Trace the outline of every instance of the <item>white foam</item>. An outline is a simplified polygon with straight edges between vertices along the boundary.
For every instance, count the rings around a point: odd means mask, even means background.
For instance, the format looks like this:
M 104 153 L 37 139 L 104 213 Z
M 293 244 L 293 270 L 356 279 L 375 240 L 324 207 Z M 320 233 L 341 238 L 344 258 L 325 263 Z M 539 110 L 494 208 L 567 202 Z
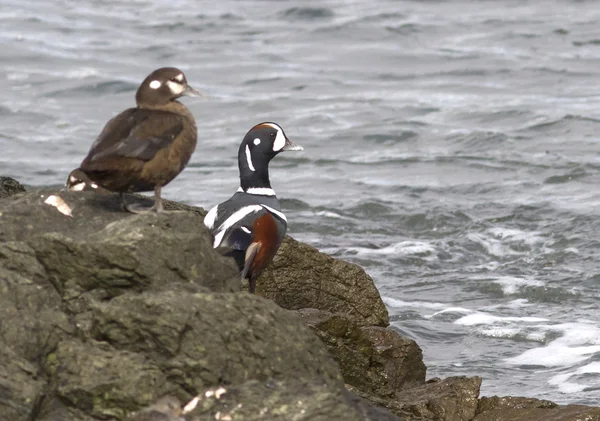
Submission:
M 490 324 L 501 323 L 514 322 L 537 323 L 547 321 L 548 319 L 536 317 L 506 317 L 496 316 L 481 312 L 477 312 L 472 314 L 467 315 L 455 321 L 454 323 L 460 325 L 469 326 Z
M 585 385 L 567 381 L 574 373 L 567 373 L 554 376 L 548 381 L 548 384 L 556 386 L 561 393 L 569 394 L 572 393 L 578 393 L 584 390 L 587 386 Z
M 319 211 L 315 213 L 317 214 L 315 215 L 322 216 L 331 218 L 335 218 L 339 219 L 343 218 L 343 216 L 337 213 L 329 211 Z
M 582 321 L 580 320 L 574 323 L 566 323 L 555 325 L 542 325 L 538 327 L 547 332 L 562 333 L 562 335 L 545 346 L 528 350 L 517 356 L 506 359 L 506 363 L 517 365 L 532 365 L 550 367 L 571 366 L 582 362 L 600 352 L 600 329 L 597 322 L 591 321 Z M 597 366 L 589 364 L 586 369 L 596 370 Z
M 464 308 L 460 307 L 451 307 L 444 309 L 435 313 L 428 317 L 434 317 L 443 314 L 449 313 L 453 313 L 466 314 L 473 313 L 474 310 Z
M 355 252 L 359 255 L 401 255 L 405 256 L 416 255 L 420 257 L 426 257 L 422 255 L 429 255 L 437 252 L 434 246 L 425 242 L 407 241 L 403 241 L 382 248 L 376 249 L 361 247 L 353 247 L 346 249 Z
M 592 386 L 585 384 L 577 383 L 573 381 L 569 381 L 574 375 L 596 374 L 600 374 L 600 362 L 593 362 L 578 368 L 574 372 L 559 374 L 554 376 L 547 382 L 551 385 L 556 386 L 561 393 L 569 394 L 570 393 L 578 393 Z
M 500 227 L 493 227 L 482 233 L 471 233 L 467 235 L 468 239 L 483 246 L 489 254 L 499 257 L 527 254 L 527 251 L 516 251 L 510 246 L 514 244 L 532 246 L 545 244 L 546 240 L 542 237 L 540 232 L 534 231 L 529 232 L 516 229 L 512 229 Z M 544 252 L 551 252 L 552 250 L 546 247 L 542 247 Z
M 431 302 L 417 301 L 405 301 L 384 296 L 383 295 L 382 299 L 385 304 L 390 307 L 400 308 L 404 307 L 421 308 L 436 310 L 441 310 L 448 306 L 447 304 Z
M 546 338 L 546 333 L 537 331 L 529 332 L 525 329 L 518 327 L 492 327 L 490 328 L 485 328 L 479 329 L 477 333 L 483 336 L 497 338 L 512 339 L 520 337 L 533 342 L 538 342 L 543 343 Z
M 512 255 L 517 255 L 518 253 L 514 251 L 507 245 L 502 243 L 502 241 L 489 237 L 479 233 L 469 233 L 466 237 L 471 241 L 479 244 L 484 247 L 489 254 L 498 257 L 502 257 Z
M 518 299 L 512 300 L 506 303 L 502 303 L 495 305 L 486 307 L 486 310 L 499 309 L 517 309 L 526 307 L 530 307 L 535 304 L 533 304 L 529 303 L 529 300 L 524 298 L 520 298 Z
M 532 286 L 538 287 L 542 287 L 546 284 L 544 282 L 536 280 L 505 276 L 505 277 L 496 278 L 493 282 L 502 286 L 503 293 L 506 295 L 512 295 L 518 293 L 522 288 Z
M 600 362 L 594 362 L 590 363 L 585 366 L 579 367 L 576 371 L 577 374 L 600 374 Z
M 505 228 L 501 227 L 493 227 L 487 230 L 490 234 L 500 239 L 524 243 L 529 245 L 533 245 L 538 244 L 544 242 L 540 232 L 534 231 L 528 232 L 516 229 Z

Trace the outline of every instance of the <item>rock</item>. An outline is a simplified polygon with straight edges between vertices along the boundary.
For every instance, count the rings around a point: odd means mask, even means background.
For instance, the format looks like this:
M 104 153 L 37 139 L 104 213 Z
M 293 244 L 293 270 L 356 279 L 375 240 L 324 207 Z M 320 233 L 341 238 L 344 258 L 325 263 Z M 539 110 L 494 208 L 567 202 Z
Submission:
M 235 265 L 231 260 L 214 252 L 210 244 L 210 235 L 202 224 L 202 218 L 195 214 L 188 212 L 142 215 L 130 215 L 120 211 L 117 196 L 77 192 L 60 192 L 56 194 L 41 191 L 29 193 L 2 202 L 0 221 L 0 241 L 20 241 L 30 247 L 35 255 L 34 261 L 63 298 L 70 301 L 84 297 L 93 288 L 96 300 L 118 295 L 124 290 L 134 289 L 140 291 L 151 287 L 160 289 L 166 281 L 194 282 L 214 291 L 226 291 L 239 290 L 240 282 Z M 72 217 L 68 217 L 44 202 L 51 195 L 60 196 L 72 210 Z
M 22 185 L 17 181 L 10 177 L 0 176 L 0 198 L 8 197 L 15 194 L 26 191 L 23 185 Z
M 266 382 L 250 381 L 241 385 L 224 388 L 218 398 L 209 390 L 210 398 L 206 398 L 206 392 L 201 394 L 201 398 L 195 410 L 186 415 L 186 420 L 208 421 L 216 420 L 256 421 L 260 420 L 271 421 L 362 421 L 402 421 L 402 419 L 383 409 L 374 407 L 362 399 L 348 392 L 338 393 L 332 390 L 321 383 L 313 381 L 293 381 L 279 382 L 270 381 Z
M 176 211 L 163 214 L 133 215 L 121 211 L 117 195 L 45 189 L 17 194 L 0 200 L 0 421 L 169 421 L 234 420 L 463 421 L 550 421 L 599 420 L 598 409 L 579 406 L 556 407 L 552 402 L 518 398 L 483 398 L 477 401 L 481 379 L 460 377 L 424 382 L 425 368 L 418 344 L 385 327 L 388 315 L 370 278 L 359 267 L 335 260 L 287 237 L 270 271 L 265 274 L 262 294 L 296 311 L 287 311 L 269 300 L 242 292 L 235 264 L 214 251 L 203 223 L 204 210 L 165 200 L 165 208 Z M 170 413 L 158 397 L 169 396 L 186 402 L 198 393 L 201 397 L 196 408 L 181 415 L 176 407 Z M 152 203 L 151 199 L 138 197 L 137 201 Z
M 419 386 L 408 389 L 404 389 L 396 393 L 394 398 L 382 398 L 377 396 L 365 394 L 353 387 L 348 388 L 366 399 L 375 404 L 387 408 L 395 414 L 403 416 L 408 420 L 423 421 L 471 421 L 475 415 L 478 403 L 477 399 L 481 382 L 481 377 L 450 377 L 443 380 L 437 379 L 431 379 Z
M 495 396 L 491 397 L 484 397 L 480 398 L 477 410 L 477 414 L 492 410 L 520 409 L 541 408 L 555 408 L 559 406 L 555 403 L 547 400 L 541 400 L 532 398 L 512 397 L 502 397 Z
M 43 190 L 15 195 L 0 201 L 0 344 L 0 421 L 70 421 L 123 420 L 167 394 L 186 401 L 199 392 L 226 384 L 242 414 L 253 420 L 263 411 L 264 419 L 288 419 L 289 414 L 307 414 L 305 419 L 386 420 L 395 421 L 399 418 L 356 397 L 350 398 L 337 366 L 325 346 L 295 312 L 286 311 L 271 301 L 241 292 L 235 264 L 214 251 L 200 211 L 134 215 L 120 211 L 117 195 Z M 199 412 L 200 419 L 214 419 L 214 412 Z M 53 205 L 46 203 L 48 196 L 56 196 Z M 223 414 L 234 407 L 218 406 Z
M 451 377 L 437 381 L 429 381 L 423 385 L 397 394 L 397 401 L 401 406 L 403 411 L 407 411 L 415 416 L 436 421 L 469 421 L 474 417 L 477 409 L 479 392 L 481 384 L 481 377 L 461 377 Z
M 272 300 L 287 309 L 296 310 L 307 308 L 314 308 L 344 315 L 360 326 L 389 326 L 389 320 L 387 310 L 372 279 L 362 268 L 357 265 L 335 259 L 320 252 L 311 246 L 299 242 L 287 236 L 279 251 L 271 264 L 257 281 L 257 293 Z
M 183 421 L 183 418 L 178 417 L 180 416 L 182 411 L 181 403 L 175 396 L 167 396 L 162 398 L 154 404 L 140 411 L 128 419 L 128 421 Z
M 537 401 L 542 403 L 540 406 L 532 405 L 518 405 L 514 408 L 501 406 L 493 409 L 489 409 L 473 418 L 473 421 L 600 421 L 600 408 L 593 408 L 586 406 L 578 405 L 556 406 L 550 406 L 544 403 L 549 401 Z M 525 398 L 509 398 L 517 401 L 526 400 Z M 528 399 L 532 402 L 537 400 Z
M 378 396 L 383 398 L 395 396 L 395 392 L 405 388 L 423 384 L 425 382 L 426 368 L 423 362 L 421 349 L 413 340 L 403 337 L 393 330 L 374 326 L 361 327 L 344 316 L 314 309 L 305 309 L 298 311 L 303 319 L 315 332 L 327 346 L 330 352 L 339 365 L 345 382 L 365 394 Z

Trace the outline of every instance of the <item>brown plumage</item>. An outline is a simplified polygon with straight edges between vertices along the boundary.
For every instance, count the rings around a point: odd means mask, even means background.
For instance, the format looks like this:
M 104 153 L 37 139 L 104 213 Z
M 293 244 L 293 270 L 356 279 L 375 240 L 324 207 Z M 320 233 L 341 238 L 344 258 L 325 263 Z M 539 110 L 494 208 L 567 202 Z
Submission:
M 275 255 L 280 245 L 281 241 L 276 223 L 273 216 L 267 212 L 255 220 L 252 225 L 253 241 L 247 249 L 245 253 L 244 266 L 241 273 L 242 279 L 247 278 L 249 281 L 249 293 L 255 293 L 256 281 L 262 272 L 271 261 Z
M 126 210 L 137 213 L 153 210 L 159 212 L 163 210 L 161 198 L 161 188 L 169 183 L 186 167 L 196 146 L 197 134 L 195 119 L 189 110 L 176 99 L 182 96 L 199 96 L 200 94 L 188 85 L 183 72 L 175 68 L 161 68 L 151 73 L 141 84 L 136 94 L 137 107 L 126 110 L 109 121 L 93 144 L 87 156 L 77 170 L 82 172 L 92 181 L 107 190 L 120 193 Z M 155 192 L 155 205 L 150 209 L 144 209 L 125 203 L 123 193 L 153 191 Z

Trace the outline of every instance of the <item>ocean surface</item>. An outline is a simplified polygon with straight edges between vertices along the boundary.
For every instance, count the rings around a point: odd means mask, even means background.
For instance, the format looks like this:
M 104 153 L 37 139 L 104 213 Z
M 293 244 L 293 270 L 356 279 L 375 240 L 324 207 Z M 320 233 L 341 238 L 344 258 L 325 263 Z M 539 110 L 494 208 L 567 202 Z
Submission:
M 69 171 L 78 165 L 107 120 L 134 103 L 135 89 L 150 71 L 166 65 L 184 69 L 190 84 L 208 95 L 209 99 L 183 98 L 198 120 L 199 144 L 188 168 L 164 190 L 164 197 L 209 207 L 229 197 L 238 187 L 237 148 L 246 131 L 263 120 L 281 123 L 289 138 L 305 147 L 305 151 L 280 154 L 271 164 L 271 179 L 290 221 L 289 234 L 330 254 L 362 265 L 375 280 L 390 311 L 393 326 L 422 346 L 429 376 L 482 375 L 482 395 L 525 395 L 567 403 L 600 404 L 600 5 L 593 1 L 530 1 L 254 0 L 213 2 L 185 0 L 3 0 L 0 9 L 0 172 L 29 185 L 62 185 Z

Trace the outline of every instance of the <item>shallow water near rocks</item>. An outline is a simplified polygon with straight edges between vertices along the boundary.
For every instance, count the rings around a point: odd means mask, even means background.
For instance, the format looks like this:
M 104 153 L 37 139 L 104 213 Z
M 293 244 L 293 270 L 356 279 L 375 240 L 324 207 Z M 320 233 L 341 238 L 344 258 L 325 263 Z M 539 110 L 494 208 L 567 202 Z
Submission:
M 137 85 L 154 67 L 179 66 L 192 84 L 211 98 L 183 100 L 198 118 L 199 143 L 190 165 L 164 192 L 164 197 L 209 207 L 229 197 L 238 187 L 236 154 L 240 140 L 253 124 L 266 120 L 280 122 L 289 137 L 306 150 L 281 154 L 271 164 L 271 179 L 289 219 L 289 234 L 337 257 L 360 264 L 373 276 L 389 309 L 393 326 L 421 344 L 429 376 L 482 375 L 482 395 L 519 395 L 550 399 L 560 403 L 600 404 L 600 8 L 594 2 L 444 1 L 329 0 L 317 1 L 142 1 L 5 0 L 0 11 L 0 55 L 3 65 L 0 104 L 0 172 L 29 185 L 59 185 L 79 163 L 106 121 L 132 104 Z

